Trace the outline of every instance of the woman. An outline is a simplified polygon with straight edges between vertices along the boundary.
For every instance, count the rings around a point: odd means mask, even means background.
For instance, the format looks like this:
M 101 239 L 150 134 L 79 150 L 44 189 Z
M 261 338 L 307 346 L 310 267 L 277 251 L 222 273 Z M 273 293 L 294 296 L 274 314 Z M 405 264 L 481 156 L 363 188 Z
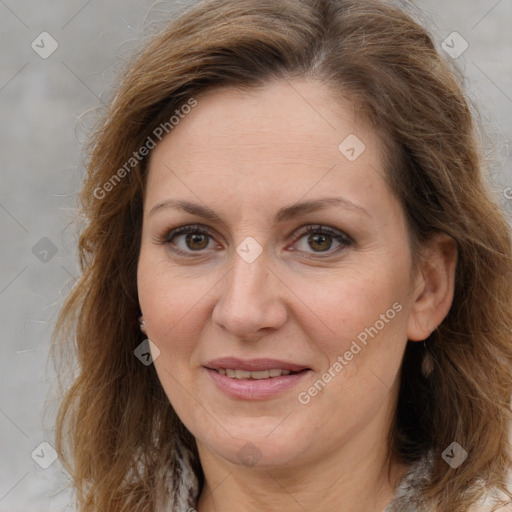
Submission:
M 508 502 L 507 473 L 511 464 L 509 438 L 512 379 L 511 234 L 484 181 L 472 114 L 455 77 L 424 30 L 399 9 L 372 0 L 216 1 L 197 4 L 174 21 L 131 62 L 95 139 L 80 202 L 88 222 L 78 242 L 83 275 L 63 308 L 56 333 L 76 340 L 79 372 L 63 400 L 58 417 L 56 443 L 61 459 L 74 479 L 79 511 L 123 511 L 328 510 L 377 512 L 490 510 Z

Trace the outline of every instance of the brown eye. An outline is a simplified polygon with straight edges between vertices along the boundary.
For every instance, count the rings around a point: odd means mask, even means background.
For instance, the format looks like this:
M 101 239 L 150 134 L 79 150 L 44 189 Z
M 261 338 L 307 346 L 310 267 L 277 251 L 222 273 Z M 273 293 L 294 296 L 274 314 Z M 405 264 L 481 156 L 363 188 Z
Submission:
M 185 237 L 185 242 L 188 248 L 192 250 L 201 250 L 207 247 L 209 242 L 208 237 L 209 236 L 202 233 L 188 233 Z
M 329 235 L 319 234 L 315 234 L 308 237 L 308 242 L 311 248 L 318 251 L 325 251 L 329 250 L 332 244 L 332 237 Z
M 162 240 L 162 244 L 170 246 L 172 250 L 188 255 L 194 252 L 200 252 L 207 248 L 213 239 L 208 230 L 201 226 L 197 225 L 188 225 L 176 228 L 167 233 Z
M 330 255 L 334 254 L 352 245 L 353 240 L 343 233 L 328 227 L 320 225 L 310 226 L 297 237 L 296 248 L 300 251 L 310 254 L 328 253 Z M 332 251 L 330 250 L 333 246 L 333 243 L 337 244 Z

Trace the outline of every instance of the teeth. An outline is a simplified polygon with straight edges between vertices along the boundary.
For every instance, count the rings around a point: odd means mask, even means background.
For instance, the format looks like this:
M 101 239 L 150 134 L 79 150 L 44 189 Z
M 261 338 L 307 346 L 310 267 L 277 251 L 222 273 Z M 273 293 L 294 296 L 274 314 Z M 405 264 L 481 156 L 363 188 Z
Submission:
M 258 380 L 271 378 L 276 377 L 289 375 L 291 372 L 288 370 L 274 369 L 259 371 L 252 371 L 228 369 L 219 368 L 217 372 L 222 375 L 237 379 L 253 379 Z
M 238 379 L 246 379 L 251 377 L 251 373 L 250 371 L 240 370 L 236 370 L 235 373 L 235 377 Z
M 264 371 L 256 371 L 250 372 L 253 379 L 266 379 L 270 377 L 269 373 L 270 372 L 266 370 Z

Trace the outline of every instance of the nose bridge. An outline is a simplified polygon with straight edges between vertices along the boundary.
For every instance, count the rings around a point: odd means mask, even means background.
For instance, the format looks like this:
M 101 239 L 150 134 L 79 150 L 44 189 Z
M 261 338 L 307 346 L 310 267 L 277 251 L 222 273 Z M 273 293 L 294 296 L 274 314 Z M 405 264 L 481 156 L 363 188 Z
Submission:
M 228 276 L 226 294 L 243 297 L 247 295 L 261 301 L 263 289 L 261 285 L 268 277 L 268 252 L 264 247 L 264 233 L 258 237 L 259 241 L 252 236 L 247 235 L 239 242 L 232 256 L 232 269 Z
M 265 255 L 262 254 L 256 255 L 253 246 L 244 241 L 237 247 L 236 254 L 233 255 L 232 269 L 228 277 L 228 286 L 226 291 L 230 294 L 245 296 L 246 295 L 252 296 L 257 299 L 262 299 L 263 284 L 268 278 L 267 260 Z
M 269 272 L 267 268 L 266 256 L 262 254 L 255 256 L 254 249 L 250 244 L 243 242 L 237 247 L 237 252 L 233 256 L 232 269 L 228 276 L 223 293 L 223 300 L 232 310 L 239 309 L 239 315 L 249 305 L 253 311 L 253 314 L 257 314 L 258 310 L 262 307 L 267 298 L 265 291 L 265 286 L 268 292 L 268 284 Z
M 213 312 L 213 320 L 231 332 L 234 336 L 247 338 L 261 329 L 267 327 L 278 328 L 286 319 L 285 307 L 279 297 L 276 286 L 275 278 L 267 266 L 268 261 L 262 246 L 254 240 L 245 239 L 239 245 L 233 255 L 231 270 L 223 281 L 221 292 Z

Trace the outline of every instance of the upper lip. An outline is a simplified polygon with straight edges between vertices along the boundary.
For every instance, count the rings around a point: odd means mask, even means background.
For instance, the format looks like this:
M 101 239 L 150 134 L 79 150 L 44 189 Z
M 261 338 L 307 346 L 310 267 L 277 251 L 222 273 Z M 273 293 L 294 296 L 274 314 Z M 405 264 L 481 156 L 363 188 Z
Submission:
M 207 368 L 218 370 L 219 368 L 226 369 L 254 371 L 260 371 L 274 369 L 288 370 L 294 372 L 303 371 L 301 370 L 309 369 L 307 366 L 290 362 L 274 359 L 263 358 L 257 359 L 244 360 L 234 357 L 225 357 L 216 359 L 210 361 L 204 365 Z

